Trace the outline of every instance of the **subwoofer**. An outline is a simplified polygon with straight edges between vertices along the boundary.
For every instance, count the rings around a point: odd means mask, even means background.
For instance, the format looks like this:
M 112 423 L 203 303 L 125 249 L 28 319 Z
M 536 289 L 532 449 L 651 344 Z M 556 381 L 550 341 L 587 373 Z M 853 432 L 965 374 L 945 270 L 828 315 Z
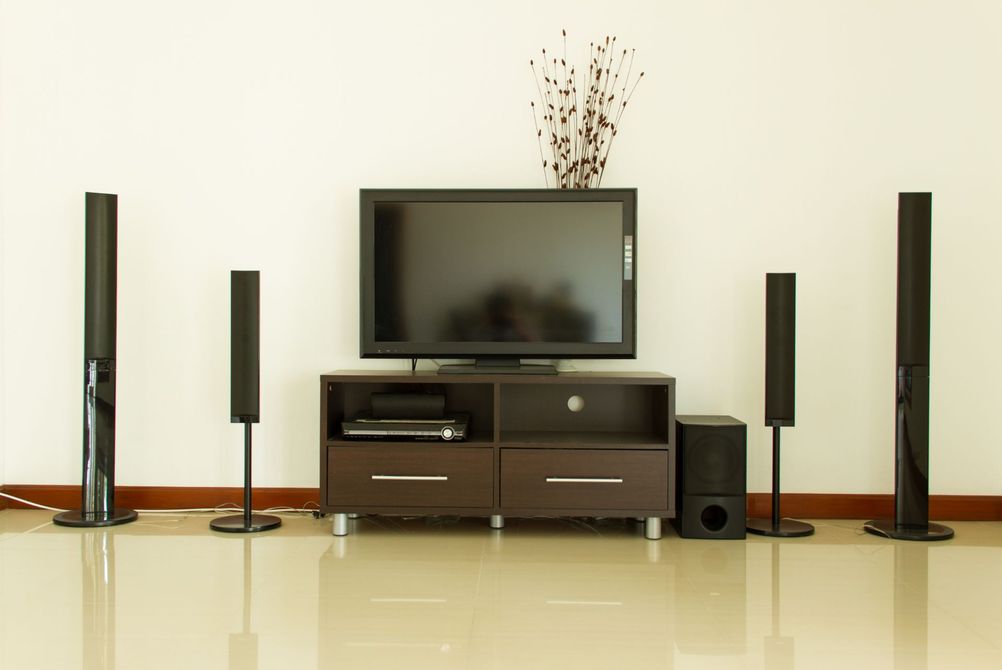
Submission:
M 746 450 L 747 428 L 744 423 L 730 416 L 707 416 L 687 415 L 676 417 L 678 460 L 677 464 L 676 501 L 677 516 L 673 521 L 680 536 L 686 538 L 711 539 L 743 539 L 745 535 L 746 493 Z

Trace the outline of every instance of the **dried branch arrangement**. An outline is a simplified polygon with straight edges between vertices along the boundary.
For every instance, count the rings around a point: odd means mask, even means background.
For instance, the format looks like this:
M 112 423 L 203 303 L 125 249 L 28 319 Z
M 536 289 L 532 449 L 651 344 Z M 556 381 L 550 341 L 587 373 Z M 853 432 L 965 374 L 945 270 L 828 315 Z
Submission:
M 595 188 L 599 187 L 614 139 L 617 134 L 624 111 L 644 73 L 640 73 L 630 85 L 635 50 L 625 50 L 617 57 L 614 37 L 605 37 L 604 43 L 590 43 L 588 72 L 579 75 L 573 65 L 568 68 L 566 53 L 566 30 L 562 30 L 564 54 L 559 58 L 549 56 L 544 47 L 540 64 L 530 59 L 530 64 L 538 91 L 540 105 L 530 102 L 546 187 L 562 188 Z M 544 158 L 544 132 L 547 136 L 552 158 Z M 620 83 L 624 64 L 627 72 Z

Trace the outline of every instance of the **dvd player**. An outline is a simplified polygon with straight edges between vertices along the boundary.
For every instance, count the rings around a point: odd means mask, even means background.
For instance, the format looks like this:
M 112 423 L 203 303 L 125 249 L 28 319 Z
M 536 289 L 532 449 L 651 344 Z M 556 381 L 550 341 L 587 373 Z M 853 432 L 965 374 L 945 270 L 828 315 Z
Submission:
M 368 412 L 353 419 L 342 421 L 342 437 L 349 439 L 416 440 L 440 440 L 444 441 L 465 440 L 468 434 L 469 414 L 455 413 L 436 419 L 406 419 L 374 418 Z

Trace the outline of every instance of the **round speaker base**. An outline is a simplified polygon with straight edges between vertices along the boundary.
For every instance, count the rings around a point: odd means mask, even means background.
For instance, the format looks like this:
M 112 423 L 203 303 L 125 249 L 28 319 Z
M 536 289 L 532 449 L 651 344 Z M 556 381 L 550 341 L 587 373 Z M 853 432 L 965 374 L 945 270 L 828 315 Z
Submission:
M 882 519 L 866 522 L 863 526 L 864 530 L 871 534 L 892 539 L 915 541 L 939 541 L 954 538 L 954 530 L 946 526 L 929 522 L 926 526 L 913 526 L 897 525 L 893 519 Z
M 815 531 L 814 526 L 808 523 L 786 518 L 780 519 L 778 525 L 774 525 L 771 519 L 749 518 L 746 522 L 747 531 L 753 534 L 772 537 L 803 537 L 813 535 Z
M 248 523 L 243 514 L 238 515 L 231 515 L 214 519 L 210 523 L 210 528 L 219 532 L 238 533 L 247 533 L 258 532 L 273 529 L 279 527 L 282 522 L 280 518 L 272 515 L 252 514 Z
M 103 527 L 123 524 L 131 522 L 138 518 L 138 512 L 125 508 L 114 508 L 113 512 L 96 515 L 92 514 L 85 516 L 81 510 L 70 510 L 54 515 L 53 521 L 56 525 L 68 527 Z

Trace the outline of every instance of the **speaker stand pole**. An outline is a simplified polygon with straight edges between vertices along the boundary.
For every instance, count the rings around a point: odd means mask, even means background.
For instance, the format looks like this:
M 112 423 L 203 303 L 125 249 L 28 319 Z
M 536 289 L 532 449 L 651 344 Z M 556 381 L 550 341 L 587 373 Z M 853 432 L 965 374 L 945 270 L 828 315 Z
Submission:
M 83 472 L 81 492 L 81 509 L 62 512 L 52 518 L 56 525 L 71 527 L 100 527 L 124 524 L 136 520 L 139 515 L 134 510 L 115 507 L 114 471 L 115 457 L 115 405 L 116 367 L 114 359 L 87 359 L 85 367 L 85 393 L 83 439 Z
M 749 533 L 773 537 L 802 537 L 812 535 L 815 529 L 811 524 L 791 519 L 780 519 L 780 426 L 773 424 L 773 461 L 772 494 L 772 511 L 771 520 L 754 518 L 747 519 L 746 526 Z
M 928 496 L 929 369 L 924 366 L 903 366 L 898 366 L 895 437 L 895 519 L 880 519 L 867 522 L 863 527 L 866 532 L 885 538 L 918 541 L 934 541 L 951 539 L 954 535 L 954 530 L 946 526 L 928 522 Z
M 252 452 L 251 447 L 251 422 L 245 422 L 244 456 L 245 460 L 244 475 L 244 509 L 242 515 L 231 515 L 214 519 L 210 523 L 210 528 L 217 531 L 235 533 L 249 533 L 273 529 L 281 526 L 281 518 L 272 515 L 254 514 L 252 510 L 251 461 Z

